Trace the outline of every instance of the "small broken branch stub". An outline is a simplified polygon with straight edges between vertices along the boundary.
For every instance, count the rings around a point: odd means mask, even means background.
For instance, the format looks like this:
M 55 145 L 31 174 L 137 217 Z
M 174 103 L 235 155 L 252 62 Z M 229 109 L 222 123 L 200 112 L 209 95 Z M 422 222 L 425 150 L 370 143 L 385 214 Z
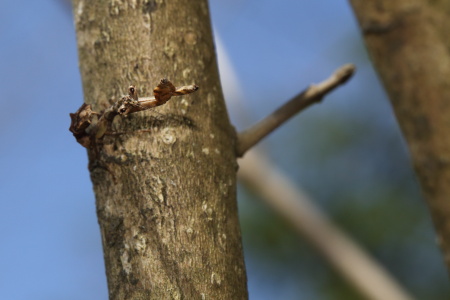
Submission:
M 112 122 L 117 115 L 126 116 L 132 113 L 143 111 L 165 104 L 173 96 L 179 96 L 189 94 L 197 91 L 199 87 L 196 85 L 189 85 L 176 88 L 169 80 L 164 78 L 160 82 L 153 90 L 154 97 L 149 97 L 139 98 L 135 85 L 131 85 L 128 89 L 129 94 L 123 97 L 103 112 L 99 113 L 93 111 L 91 105 L 85 103 L 74 113 L 70 113 L 71 123 L 69 130 L 72 132 L 78 143 L 89 149 L 98 140 L 102 138 L 111 126 Z M 94 123 L 94 116 L 98 116 L 98 121 Z

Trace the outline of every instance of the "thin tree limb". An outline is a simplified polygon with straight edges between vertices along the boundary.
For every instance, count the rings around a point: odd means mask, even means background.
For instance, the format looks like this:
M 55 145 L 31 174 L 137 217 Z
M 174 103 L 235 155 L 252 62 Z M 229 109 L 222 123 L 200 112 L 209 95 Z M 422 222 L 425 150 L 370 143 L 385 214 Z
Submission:
M 284 122 L 291 118 L 292 116 L 313 104 L 320 101 L 327 94 L 340 85 L 345 83 L 353 74 L 355 70 L 355 66 L 352 64 L 347 64 L 337 70 L 327 79 L 316 85 L 312 85 L 279 108 L 270 115 L 265 118 L 251 127 L 243 131 L 238 134 L 237 153 L 237 157 L 242 157 L 245 153 L 247 151 Z
M 372 300 L 402 300 L 413 299 L 385 269 L 370 256 L 335 224 L 330 221 L 313 203 L 308 197 L 263 156 L 254 151 L 239 162 L 240 166 L 238 178 L 253 188 L 271 208 L 285 219 L 320 252 L 323 256 L 343 277 L 363 295 Z

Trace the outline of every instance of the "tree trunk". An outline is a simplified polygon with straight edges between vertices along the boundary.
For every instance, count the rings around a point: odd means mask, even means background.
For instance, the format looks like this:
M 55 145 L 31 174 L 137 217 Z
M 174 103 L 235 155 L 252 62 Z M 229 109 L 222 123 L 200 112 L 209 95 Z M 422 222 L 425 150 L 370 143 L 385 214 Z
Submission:
M 151 111 L 135 113 L 125 118 L 115 117 L 112 133 L 106 135 L 98 151 L 89 150 L 90 170 L 95 192 L 98 218 L 101 230 L 110 299 L 247 299 L 246 279 L 236 201 L 236 177 L 235 132 L 229 121 L 220 86 L 207 4 L 206 0 L 187 1 L 137 0 L 101 0 L 95 1 L 73 0 L 79 52 L 79 57 L 85 100 L 96 111 L 104 110 L 126 93 L 130 84 L 136 85 L 142 96 L 152 95 L 152 90 L 162 77 L 168 77 L 175 85 L 196 84 L 201 88 L 195 94 L 174 98 L 166 104 Z
M 450 268 L 450 71 L 450 40 L 448 36 L 450 25 L 450 2 L 446 0 L 429 1 L 423 0 L 378 0 L 372 1 L 350 0 L 363 32 L 367 47 L 391 100 L 398 120 L 408 143 L 416 171 L 429 206 L 448 268 Z

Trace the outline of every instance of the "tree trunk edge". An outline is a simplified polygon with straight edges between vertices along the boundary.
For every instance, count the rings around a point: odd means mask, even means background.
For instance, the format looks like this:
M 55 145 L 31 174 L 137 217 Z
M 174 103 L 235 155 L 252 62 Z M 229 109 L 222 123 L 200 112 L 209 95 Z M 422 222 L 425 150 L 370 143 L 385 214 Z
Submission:
M 438 238 L 438 243 L 441 248 L 448 270 L 450 270 L 450 202 L 448 198 L 450 194 L 450 140 L 447 135 L 450 130 L 450 106 L 448 102 L 450 95 L 450 42 L 448 38 L 448 28 L 450 28 L 450 3 L 445 1 L 403 0 L 395 1 L 379 0 L 370 2 L 358 0 L 349 0 L 352 6 L 359 23 L 367 47 L 375 67 L 387 91 L 399 124 L 408 144 L 414 168 L 418 177 L 424 196 L 429 207 Z

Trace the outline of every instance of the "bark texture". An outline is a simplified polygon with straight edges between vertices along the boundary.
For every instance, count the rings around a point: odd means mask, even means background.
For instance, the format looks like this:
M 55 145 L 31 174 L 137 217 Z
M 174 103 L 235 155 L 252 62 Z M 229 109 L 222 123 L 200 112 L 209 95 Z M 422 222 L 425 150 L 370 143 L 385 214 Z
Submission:
M 80 67 L 86 103 L 91 104 L 94 111 L 104 110 L 126 93 L 130 83 L 137 86 L 140 96 L 151 96 L 153 87 L 165 76 L 176 85 L 196 84 L 201 88 L 196 94 L 173 98 L 165 105 L 150 111 L 136 113 L 124 118 L 116 117 L 113 126 L 114 135 L 106 135 L 96 151 L 89 151 L 91 177 L 95 192 L 98 218 L 101 230 L 110 299 L 247 299 L 246 280 L 236 202 L 236 179 L 235 132 L 229 121 L 220 86 L 208 10 L 207 1 L 101 0 L 96 1 L 74 0 L 73 4 L 78 43 Z
M 450 26 L 450 2 L 446 0 L 395 0 L 376 0 L 372 1 L 350 0 L 362 29 L 367 47 L 391 100 L 398 120 L 408 143 L 414 165 L 426 199 L 430 208 L 440 244 L 448 267 L 450 267 L 450 82 L 450 40 L 448 34 Z

